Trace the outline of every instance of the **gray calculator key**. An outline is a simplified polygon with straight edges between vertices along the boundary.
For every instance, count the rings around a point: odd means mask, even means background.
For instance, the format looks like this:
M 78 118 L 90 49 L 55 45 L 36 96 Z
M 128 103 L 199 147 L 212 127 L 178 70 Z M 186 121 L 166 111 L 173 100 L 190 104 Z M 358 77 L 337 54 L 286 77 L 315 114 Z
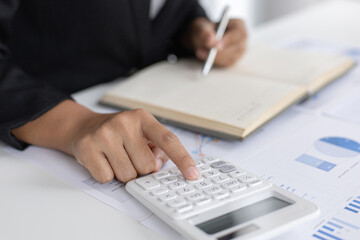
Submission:
M 228 163 L 224 162 L 226 161 L 218 161 L 211 164 L 212 169 L 213 168 L 220 168 Z
M 139 178 L 135 180 L 138 185 L 139 185 L 146 190 L 154 189 L 155 188 L 160 187 L 160 185 L 153 177 L 147 176 L 149 177 L 145 177 Z
M 225 173 L 233 172 L 233 171 L 237 170 L 235 166 L 231 165 L 225 165 L 220 168 L 220 172 Z
M 162 179 L 161 178 L 161 183 L 164 184 L 169 184 L 174 182 L 178 180 L 177 177 L 171 176 L 167 177 L 166 177 Z
M 184 181 L 177 181 L 175 182 L 174 182 L 170 184 L 169 183 L 169 188 L 174 189 L 178 189 L 187 185 L 186 184 Z

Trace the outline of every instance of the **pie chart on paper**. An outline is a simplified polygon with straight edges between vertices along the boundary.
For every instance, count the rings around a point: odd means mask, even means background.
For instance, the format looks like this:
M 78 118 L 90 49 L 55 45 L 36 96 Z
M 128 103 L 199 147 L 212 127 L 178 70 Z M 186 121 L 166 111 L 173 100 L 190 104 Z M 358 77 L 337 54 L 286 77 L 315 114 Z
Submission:
M 326 137 L 320 139 L 316 141 L 314 145 L 317 150 L 322 153 L 333 157 L 346 158 L 351 157 L 355 157 L 360 154 L 360 144 L 357 142 L 353 140 L 347 138 L 339 137 Z

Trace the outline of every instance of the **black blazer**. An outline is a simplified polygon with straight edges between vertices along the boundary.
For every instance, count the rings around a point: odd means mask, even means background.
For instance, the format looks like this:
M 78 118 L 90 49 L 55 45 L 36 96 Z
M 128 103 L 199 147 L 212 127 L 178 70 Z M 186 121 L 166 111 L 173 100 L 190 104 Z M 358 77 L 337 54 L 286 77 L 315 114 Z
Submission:
M 18 127 L 38 117 L 62 101 L 69 98 L 71 93 L 99 83 L 109 81 L 121 76 L 126 76 L 134 68 L 139 69 L 166 58 L 170 52 L 181 52 L 181 47 L 177 40 L 189 22 L 198 16 L 206 16 L 196 0 L 168 0 L 154 20 L 149 20 L 149 0 L 73 0 L 69 1 L 59 0 L 0 0 L 0 139 L 13 146 L 22 149 L 27 145 L 19 141 L 10 133 L 11 129 Z

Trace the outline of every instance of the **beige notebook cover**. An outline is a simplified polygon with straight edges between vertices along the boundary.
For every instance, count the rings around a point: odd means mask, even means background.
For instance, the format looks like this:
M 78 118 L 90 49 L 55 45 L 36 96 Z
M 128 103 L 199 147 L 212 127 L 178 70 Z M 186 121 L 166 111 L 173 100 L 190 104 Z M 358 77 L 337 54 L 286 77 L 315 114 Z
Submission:
M 202 64 L 196 60 L 181 60 L 174 64 L 166 62 L 160 62 L 140 71 L 117 85 L 103 96 L 100 102 L 127 109 L 142 108 L 147 110 L 156 116 L 186 128 L 223 137 L 240 139 L 247 136 L 263 124 L 296 102 L 317 91 L 350 69 L 354 63 L 350 58 L 290 50 L 275 49 L 262 46 L 251 46 L 244 57 L 237 65 L 227 69 L 213 68 L 207 77 L 201 76 Z

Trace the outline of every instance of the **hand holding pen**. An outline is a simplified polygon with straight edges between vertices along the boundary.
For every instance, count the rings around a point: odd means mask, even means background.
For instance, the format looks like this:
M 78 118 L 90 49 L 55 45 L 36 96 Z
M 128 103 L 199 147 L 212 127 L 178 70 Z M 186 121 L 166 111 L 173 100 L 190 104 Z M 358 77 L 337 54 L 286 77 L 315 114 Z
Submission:
M 214 59 L 214 65 L 220 67 L 227 67 L 232 65 L 240 59 L 244 53 L 246 49 L 247 31 L 244 22 L 240 19 L 230 19 L 227 26 L 226 30 L 221 40 L 216 41 L 216 25 L 205 18 L 199 18 L 194 21 L 190 27 L 191 31 L 191 44 L 197 58 L 205 62 L 209 54 L 211 48 L 216 47 L 217 51 L 216 57 Z

